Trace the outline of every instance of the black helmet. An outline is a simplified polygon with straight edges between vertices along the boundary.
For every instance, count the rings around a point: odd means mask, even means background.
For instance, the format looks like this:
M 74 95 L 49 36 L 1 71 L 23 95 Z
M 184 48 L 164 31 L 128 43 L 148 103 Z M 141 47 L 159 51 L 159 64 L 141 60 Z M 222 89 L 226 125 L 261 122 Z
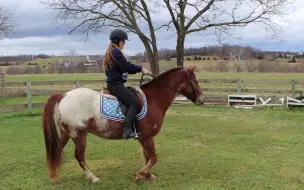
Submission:
M 128 34 L 124 31 L 120 29 L 116 29 L 112 31 L 110 35 L 110 39 L 111 41 L 115 39 L 120 40 L 128 40 Z

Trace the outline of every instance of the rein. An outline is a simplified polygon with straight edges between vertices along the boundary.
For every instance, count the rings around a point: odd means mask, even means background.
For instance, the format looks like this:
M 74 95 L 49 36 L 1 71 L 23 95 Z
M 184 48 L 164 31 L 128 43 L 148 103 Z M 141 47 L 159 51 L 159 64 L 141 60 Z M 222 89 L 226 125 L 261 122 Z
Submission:
M 162 84 L 168 88 L 178 93 L 180 93 L 179 91 L 171 87 L 163 82 L 153 75 L 151 74 L 146 74 L 147 75 L 148 75 L 155 79 Z M 189 82 L 192 89 L 193 94 L 197 96 L 199 94 L 197 93 L 196 93 L 193 85 L 190 79 L 189 74 L 185 69 L 187 77 L 187 78 Z M 140 87 L 142 85 L 143 77 L 145 74 L 143 74 L 142 74 L 140 83 Z
M 151 74 L 146 74 L 147 75 L 148 75 L 155 79 L 162 84 L 168 88 L 178 93 L 179 93 L 179 91 L 171 87 L 163 82 L 153 75 Z M 143 75 L 141 77 L 140 85 L 141 87 L 143 77 L 145 74 L 141 74 Z

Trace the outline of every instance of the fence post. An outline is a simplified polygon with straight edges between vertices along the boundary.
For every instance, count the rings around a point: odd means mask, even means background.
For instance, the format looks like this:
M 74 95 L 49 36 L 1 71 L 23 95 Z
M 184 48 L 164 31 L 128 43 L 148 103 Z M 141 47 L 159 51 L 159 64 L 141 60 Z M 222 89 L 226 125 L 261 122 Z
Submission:
M 30 81 L 26 81 L 26 90 L 27 100 L 27 104 L 28 112 L 31 113 L 32 111 L 32 94 L 31 87 L 31 83 Z
M 75 81 L 75 86 L 76 88 L 80 88 L 80 81 L 78 80 Z
M 237 92 L 240 93 L 241 93 L 242 89 L 242 80 L 240 80 L 242 79 L 238 80 L 237 85 Z
M 4 85 L 5 81 L 5 77 L 4 73 L 2 73 L 0 72 L 1 79 L 0 84 L 1 82 L 1 92 L 0 93 L 4 93 L 5 95 L 5 86 Z
M 296 81 L 294 80 L 292 80 L 292 98 L 295 98 L 296 94 Z

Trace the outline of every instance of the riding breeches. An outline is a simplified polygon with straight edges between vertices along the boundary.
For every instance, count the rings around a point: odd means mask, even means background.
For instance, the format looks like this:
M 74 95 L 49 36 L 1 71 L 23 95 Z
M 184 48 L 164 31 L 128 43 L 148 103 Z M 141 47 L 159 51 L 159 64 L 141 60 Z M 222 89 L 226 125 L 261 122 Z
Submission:
M 136 98 L 136 95 L 131 92 L 127 87 L 125 87 L 123 83 L 114 84 L 108 83 L 107 85 L 107 89 L 111 92 L 110 93 L 118 98 L 118 100 L 122 101 L 126 106 L 136 108 L 138 112 L 140 108 L 140 107 L 139 103 Z

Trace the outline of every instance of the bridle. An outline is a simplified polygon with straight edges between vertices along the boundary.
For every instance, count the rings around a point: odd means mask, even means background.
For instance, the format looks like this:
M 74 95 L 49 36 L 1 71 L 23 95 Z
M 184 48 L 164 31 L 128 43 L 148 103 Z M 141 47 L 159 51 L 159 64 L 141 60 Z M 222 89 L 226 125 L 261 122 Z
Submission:
M 184 70 L 186 73 L 187 78 L 190 85 L 191 86 L 193 95 L 197 97 L 199 96 L 199 92 L 196 92 L 192 82 L 191 81 L 189 72 L 185 69 Z M 155 79 L 162 84 L 168 88 L 178 93 L 180 93 L 179 91 L 171 87 L 160 80 L 156 77 L 151 74 L 146 74 L 147 75 L 148 75 Z M 142 74 L 140 82 L 140 86 L 142 85 L 143 77 L 145 74 Z

